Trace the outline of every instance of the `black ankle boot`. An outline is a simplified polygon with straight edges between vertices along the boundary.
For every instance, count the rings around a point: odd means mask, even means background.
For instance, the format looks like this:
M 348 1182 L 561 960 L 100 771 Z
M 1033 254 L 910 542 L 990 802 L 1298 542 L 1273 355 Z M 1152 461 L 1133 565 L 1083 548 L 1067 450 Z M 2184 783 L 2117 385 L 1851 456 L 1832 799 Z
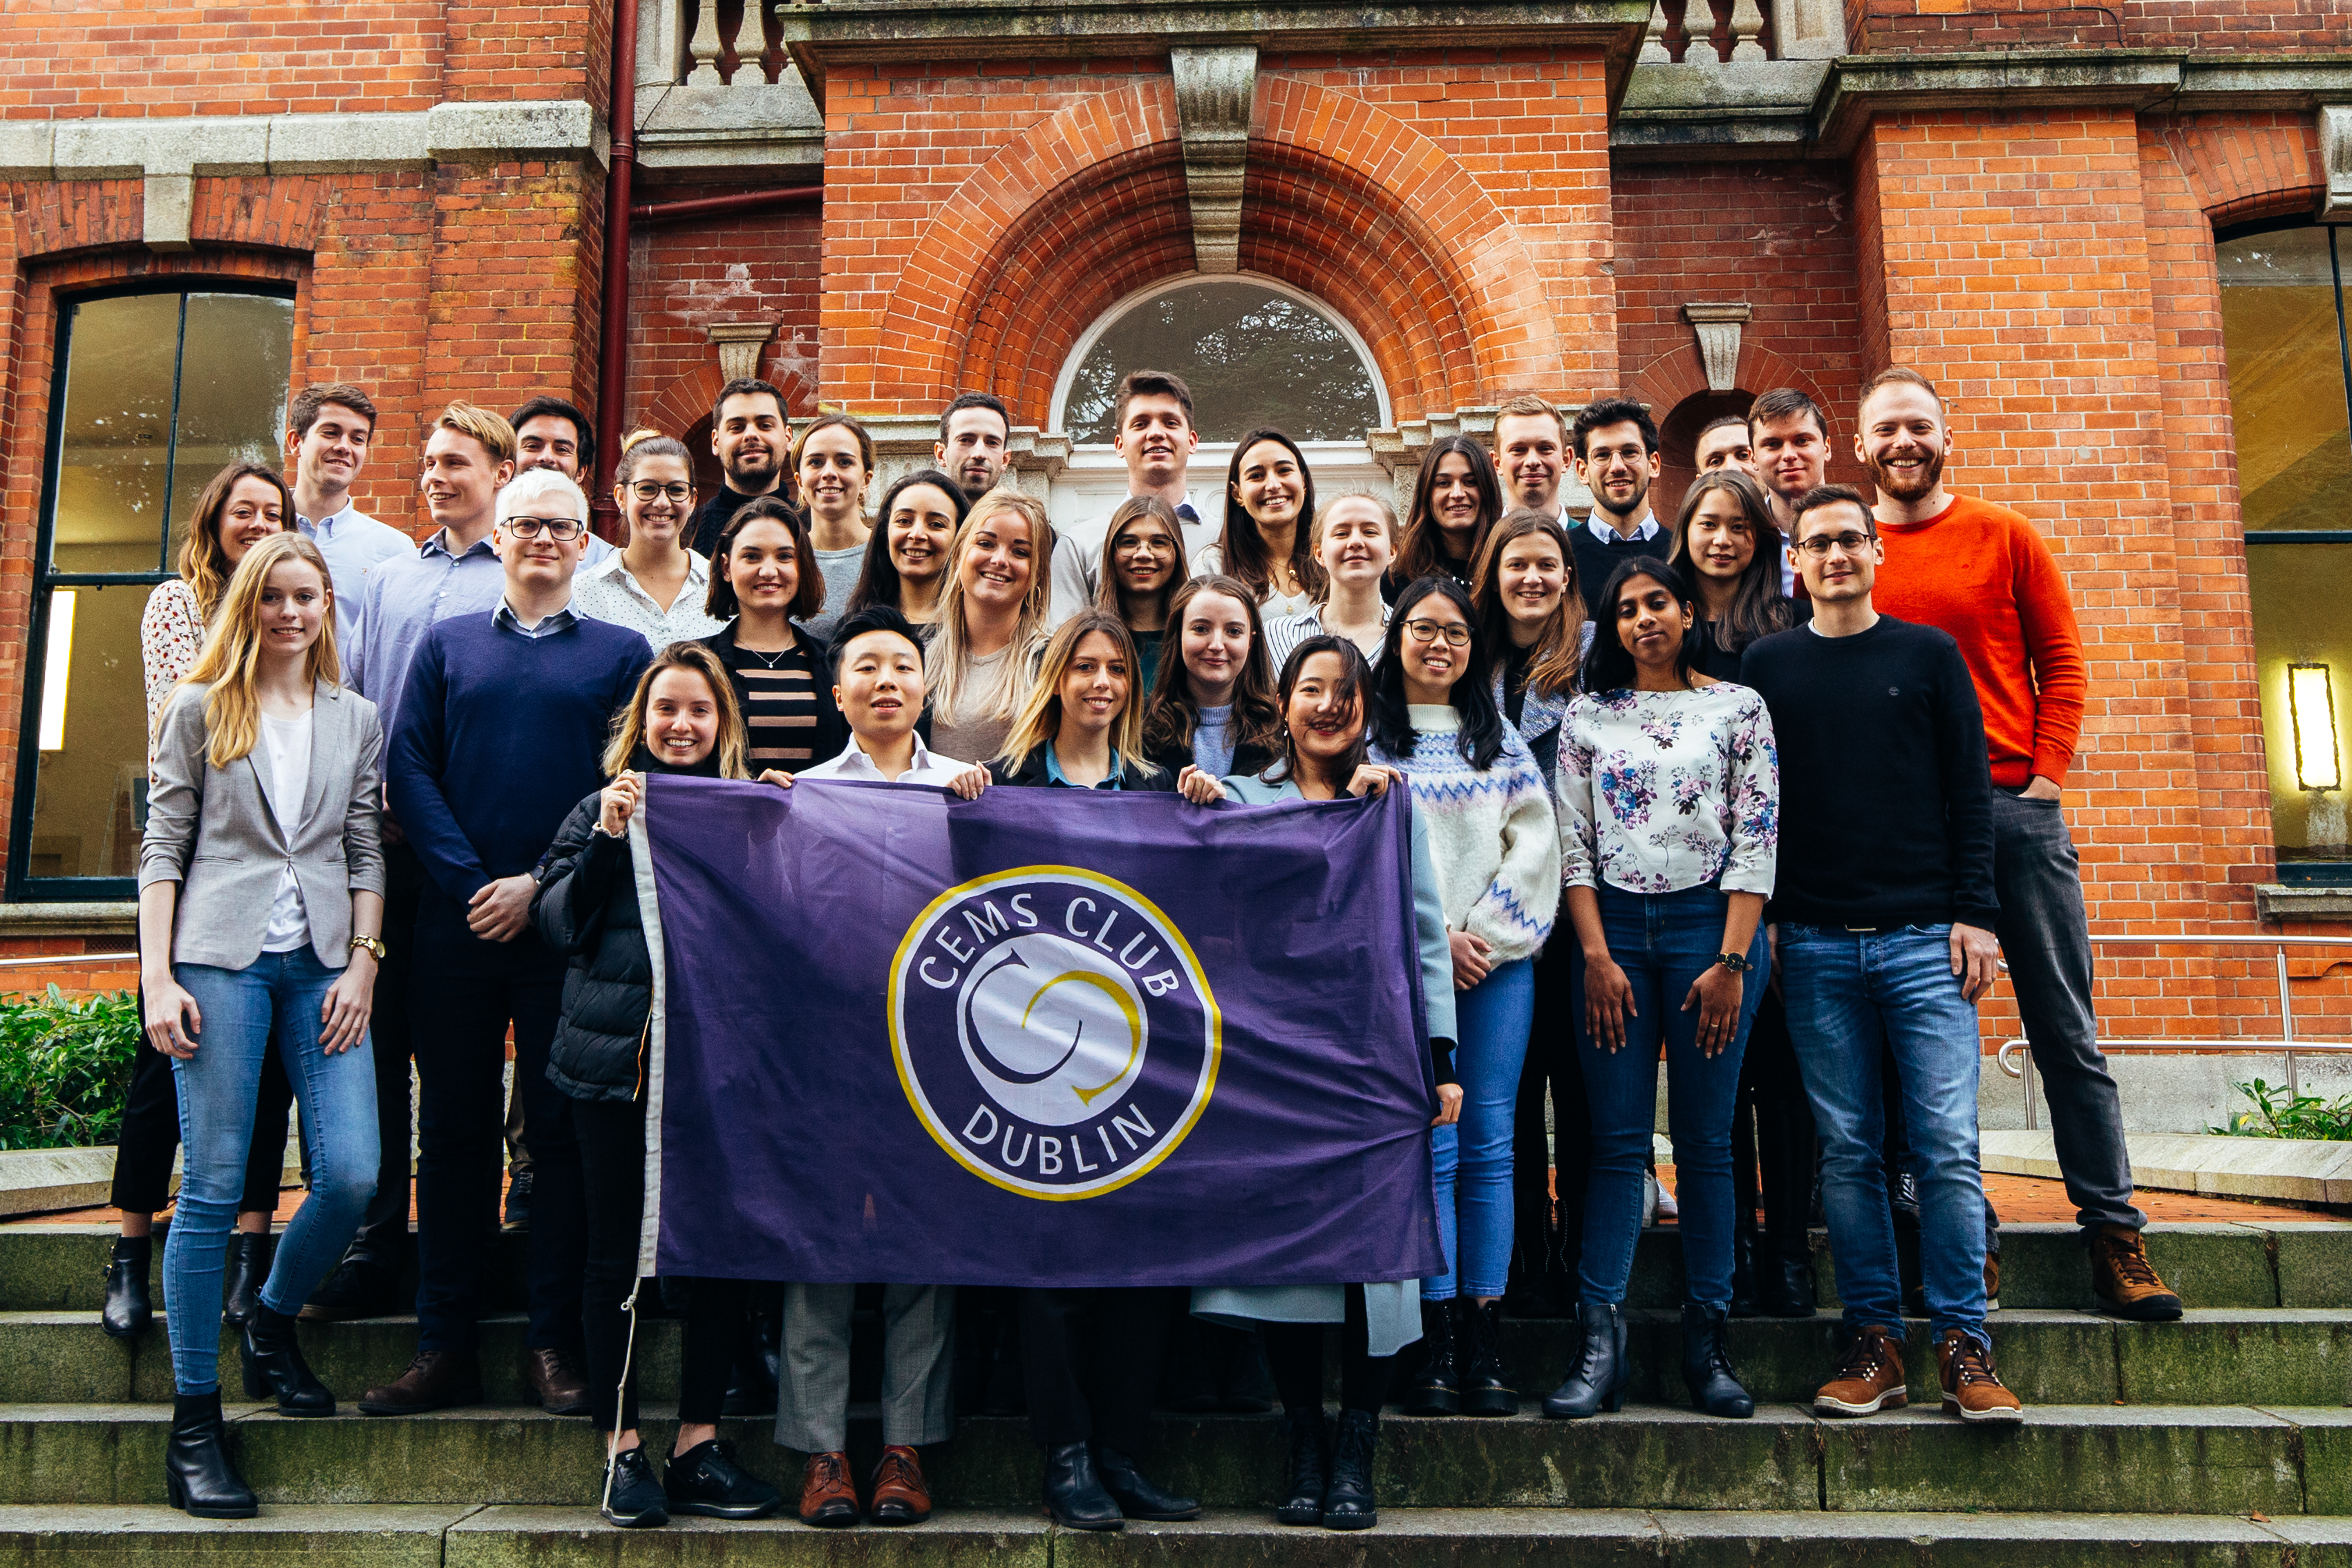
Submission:
M 1776 1318 L 1801 1318 L 1813 1316 L 1816 1311 L 1815 1290 L 1809 1250 L 1794 1256 L 1776 1246 L 1769 1246 L 1757 1262 L 1759 1305 L 1765 1315 Z
M 1755 1407 L 1753 1399 L 1738 1381 L 1727 1352 L 1726 1309 L 1685 1304 L 1681 1313 L 1683 1375 L 1696 1408 L 1718 1417 L 1743 1418 L 1752 1416 Z
M 1423 1362 L 1402 1402 L 1407 1413 L 1421 1416 L 1459 1414 L 1460 1405 L 1452 1302 L 1422 1301 Z
M 232 1231 L 226 1259 L 226 1281 L 222 1320 L 225 1326 L 242 1330 L 258 1309 L 260 1290 L 268 1276 L 271 1257 L 270 1238 L 265 1233 Z
M 1331 1469 L 1331 1481 L 1326 1495 L 1323 1521 L 1327 1529 L 1344 1530 L 1368 1529 L 1379 1521 L 1371 1483 L 1379 1422 L 1377 1412 L 1341 1410 Z
M 257 1303 L 255 1313 L 243 1329 L 243 1364 L 245 1393 L 253 1399 L 276 1399 L 278 1414 L 288 1416 L 327 1416 L 335 1414 L 335 1396 L 314 1376 L 302 1356 L 297 1334 L 295 1319 Z
M 175 1396 L 173 1424 L 166 1449 L 167 1492 L 172 1505 L 196 1518 L 219 1519 L 253 1518 L 258 1511 L 256 1497 L 238 1474 L 229 1455 L 219 1395 L 216 1391 L 201 1396 Z
M 1512 1416 L 1517 1413 L 1517 1396 L 1502 1375 L 1499 1343 L 1500 1301 L 1481 1304 L 1465 1296 L 1455 1300 L 1459 1397 L 1462 1414 L 1482 1416 Z
M 1097 1472 L 1090 1446 L 1083 1441 L 1049 1447 L 1045 1455 L 1044 1490 L 1045 1502 L 1053 1521 L 1063 1528 L 1094 1531 L 1118 1531 L 1125 1521 L 1119 1506 L 1104 1487 Z
M 1583 1341 L 1576 1365 L 1559 1387 L 1544 1402 L 1544 1415 L 1558 1418 L 1583 1418 L 1603 1411 L 1614 1412 L 1621 1407 L 1627 1374 L 1625 1319 L 1621 1306 L 1604 1303 L 1582 1303 L 1578 1311 Z
M 1293 1416 L 1285 1421 L 1287 1442 L 1284 1501 L 1274 1511 L 1276 1521 L 1287 1525 L 1312 1526 L 1323 1523 L 1329 1455 L 1326 1443 L 1323 1415 L 1319 1409 Z
M 148 1282 L 152 1253 L 152 1237 L 118 1237 L 105 1274 L 101 1327 L 107 1334 L 119 1338 L 136 1336 L 151 1325 L 152 1312 Z
M 1736 1221 L 1733 1240 L 1733 1266 L 1728 1312 L 1731 1317 L 1750 1318 L 1760 1315 L 1761 1312 L 1757 1266 L 1760 1249 L 1756 1228 L 1749 1214 L 1741 1214 Z

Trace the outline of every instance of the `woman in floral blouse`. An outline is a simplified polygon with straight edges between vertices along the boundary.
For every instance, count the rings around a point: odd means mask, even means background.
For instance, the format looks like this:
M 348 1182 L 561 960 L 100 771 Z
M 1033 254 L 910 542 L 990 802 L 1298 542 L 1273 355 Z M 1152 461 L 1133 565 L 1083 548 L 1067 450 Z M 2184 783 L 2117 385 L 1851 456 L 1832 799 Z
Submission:
M 1683 1312 L 1683 1371 L 1696 1406 L 1717 1416 L 1749 1416 L 1754 1407 L 1727 1359 L 1724 1329 L 1731 1291 L 1733 1211 L 1728 1135 L 1747 1032 L 1769 973 L 1760 915 L 1774 882 L 1779 798 L 1777 756 L 1769 714 L 1757 693 L 1694 670 L 1695 595 L 1679 568 L 1644 557 L 1621 564 L 1594 600 L 1598 630 L 1586 667 L 1586 694 L 1574 698 L 1562 723 L 1558 786 L 1565 902 L 1580 946 L 1591 1048 L 1581 1052 L 1593 1143 L 1580 1281 L 1583 1348 L 1574 1369 L 1545 1405 L 1547 1416 L 1576 1417 L 1618 1408 L 1626 1379 L 1624 1297 L 1639 1229 L 1662 1042 L 1667 1064 L 1687 1297 Z

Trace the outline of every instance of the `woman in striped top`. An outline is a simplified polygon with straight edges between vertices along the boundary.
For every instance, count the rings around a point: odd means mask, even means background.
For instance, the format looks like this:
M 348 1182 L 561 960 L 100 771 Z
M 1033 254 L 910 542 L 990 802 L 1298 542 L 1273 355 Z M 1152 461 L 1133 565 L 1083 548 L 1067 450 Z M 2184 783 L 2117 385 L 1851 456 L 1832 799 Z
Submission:
M 720 632 L 701 640 L 725 665 L 748 733 L 747 765 L 755 774 L 771 768 L 793 774 L 838 755 L 846 741 L 846 727 L 835 704 L 824 641 L 795 622 L 823 609 L 825 585 L 814 566 L 809 533 L 799 515 L 774 497 L 761 497 L 737 511 L 719 538 L 706 601 L 708 614 L 733 618 Z

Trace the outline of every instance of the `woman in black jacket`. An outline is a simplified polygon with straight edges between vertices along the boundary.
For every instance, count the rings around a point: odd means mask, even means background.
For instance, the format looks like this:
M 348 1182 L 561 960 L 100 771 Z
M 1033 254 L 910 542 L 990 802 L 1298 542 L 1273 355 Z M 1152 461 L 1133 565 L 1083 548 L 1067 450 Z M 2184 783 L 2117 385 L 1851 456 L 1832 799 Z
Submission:
M 717 1433 L 746 1293 L 740 1281 L 688 1280 L 677 1439 L 662 1481 L 639 1444 L 634 1383 L 622 1390 L 635 1290 L 645 1159 L 644 1050 L 652 1003 L 651 965 L 641 916 L 628 824 L 643 801 L 646 772 L 743 779 L 746 732 L 723 664 L 707 645 L 678 642 L 655 657 L 619 720 L 604 765 L 613 782 L 575 807 L 540 866 L 532 915 L 542 939 L 568 956 L 559 1023 L 546 1072 L 573 1100 L 590 1228 L 583 1307 L 588 1377 L 597 1430 L 609 1436 L 604 1516 L 623 1527 L 663 1525 L 673 1512 L 731 1519 L 761 1518 L 782 1505 L 782 1492 L 743 1473 Z
M 1047 643 L 1032 691 L 1016 717 L 999 758 L 988 762 L 992 782 L 1006 785 L 1169 792 L 1175 789 L 1174 774 L 1147 758 L 1143 740 L 1136 648 L 1122 621 L 1106 610 L 1089 608 L 1066 621 Z

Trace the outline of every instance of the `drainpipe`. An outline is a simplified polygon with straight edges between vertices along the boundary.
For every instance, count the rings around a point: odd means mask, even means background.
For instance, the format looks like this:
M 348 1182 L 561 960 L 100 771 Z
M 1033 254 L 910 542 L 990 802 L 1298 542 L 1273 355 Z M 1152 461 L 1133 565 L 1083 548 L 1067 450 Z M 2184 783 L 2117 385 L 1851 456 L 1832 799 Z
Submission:
M 597 418 L 598 468 L 590 497 L 600 532 L 610 539 L 619 533 L 618 517 L 611 498 L 612 476 L 619 453 L 626 382 L 626 345 L 633 182 L 635 156 L 635 74 L 637 47 L 638 0 L 614 0 L 613 61 L 608 93 L 611 131 L 605 224 Z
M 822 201 L 824 187 L 822 183 L 770 189 L 719 196 L 636 205 L 630 214 L 636 223 L 652 225 L 740 214 L 811 200 Z

